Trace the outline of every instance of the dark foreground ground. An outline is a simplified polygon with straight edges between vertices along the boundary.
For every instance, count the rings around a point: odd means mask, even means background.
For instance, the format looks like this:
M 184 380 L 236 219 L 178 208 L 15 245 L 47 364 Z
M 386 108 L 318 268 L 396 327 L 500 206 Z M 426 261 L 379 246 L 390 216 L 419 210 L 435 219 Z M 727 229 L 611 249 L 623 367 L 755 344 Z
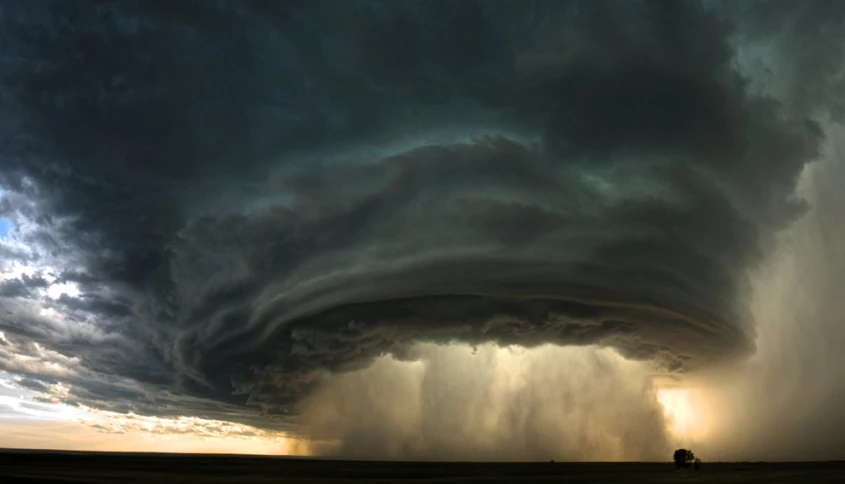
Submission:
M 362 483 L 426 483 L 433 484 L 456 483 L 554 482 L 577 483 L 671 483 L 678 482 L 701 483 L 838 483 L 845 483 L 845 462 L 797 463 L 705 463 L 700 470 L 675 470 L 668 464 L 634 463 L 453 463 L 367 462 L 244 456 L 119 453 L 82 453 L 37 451 L 0 450 L 0 483 L 120 483 L 318 483 L 335 482 L 347 484 Z

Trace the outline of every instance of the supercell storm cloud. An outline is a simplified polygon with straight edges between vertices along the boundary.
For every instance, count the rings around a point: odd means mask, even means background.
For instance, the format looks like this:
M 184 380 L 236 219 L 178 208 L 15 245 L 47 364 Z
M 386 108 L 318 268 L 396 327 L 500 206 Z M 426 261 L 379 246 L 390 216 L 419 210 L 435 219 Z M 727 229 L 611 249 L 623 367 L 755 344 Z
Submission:
M 0 367 L 31 382 L 62 382 L 71 386 L 64 402 L 147 415 L 193 415 L 284 428 L 297 412 L 297 405 L 326 374 L 368 367 L 381 354 L 412 360 L 418 343 L 605 345 L 629 359 L 654 361 L 666 373 L 681 374 L 753 354 L 756 328 L 747 308 L 748 276 L 775 233 L 800 216 L 806 205 L 793 194 L 800 171 L 818 156 L 823 137 L 816 109 L 826 92 L 827 59 L 817 59 L 816 95 L 787 89 L 788 99 L 767 91 L 739 55 L 738 41 L 768 45 L 767 5 L 747 3 L 739 11 L 715 2 L 603 1 L 351 1 L 263 2 L 18 2 L 3 9 L 0 165 L 0 215 L 13 224 L 0 249 L 4 270 L 21 264 L 41 268 L 0 283 Z M 790 32 L 797 37 L 840 14 L 818 15 L 808 3 L 793 5 L 805 21 Z M 799 60 L 788 53 L 770 60 L 775 67 Z M 50 298 L 51 287 L 74 287 Z

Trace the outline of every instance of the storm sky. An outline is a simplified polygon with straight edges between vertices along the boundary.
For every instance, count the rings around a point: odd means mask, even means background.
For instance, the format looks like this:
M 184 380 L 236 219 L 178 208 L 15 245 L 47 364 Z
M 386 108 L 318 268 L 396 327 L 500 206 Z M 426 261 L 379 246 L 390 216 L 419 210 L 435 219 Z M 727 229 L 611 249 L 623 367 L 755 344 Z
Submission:
M 283 436 L 304 452 L 355 457 L 461 459 L 664 460 L 675 443 L 692 440 L 718 458 L 800 459 L 841 457 L 845 369 L 843 311 L 845 143 L 841 122 L 845 113 L 845 2 L 808 1 L 389 0 L 75 2 L 6 0 L 0 12 L 0 424 L 12 428 L 26 417 L 63 411 L 99 416 L 92 428 L 106 432 L 145 431 L 206 436 Z M 685 391 L 699 422 L 707 416 L 708 432 L 673 431 L 671 391 Z M 0 432 L 0 446 L 43 446 L 11 439 Z

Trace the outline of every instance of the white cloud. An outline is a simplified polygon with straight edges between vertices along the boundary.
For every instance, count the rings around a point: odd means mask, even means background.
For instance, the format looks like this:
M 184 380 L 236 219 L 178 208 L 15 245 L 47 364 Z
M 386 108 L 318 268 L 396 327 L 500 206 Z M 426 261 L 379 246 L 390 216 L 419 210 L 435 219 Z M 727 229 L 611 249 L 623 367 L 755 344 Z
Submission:
M 78 287 L 75 283 L 69 282 L 65 282 L 63 283 L 55 283 L 50 285 L 45 291 L 48 297 L 52 299 L 59 299 L 63 294 L 71 297 L 77 297 L 81 294 Z

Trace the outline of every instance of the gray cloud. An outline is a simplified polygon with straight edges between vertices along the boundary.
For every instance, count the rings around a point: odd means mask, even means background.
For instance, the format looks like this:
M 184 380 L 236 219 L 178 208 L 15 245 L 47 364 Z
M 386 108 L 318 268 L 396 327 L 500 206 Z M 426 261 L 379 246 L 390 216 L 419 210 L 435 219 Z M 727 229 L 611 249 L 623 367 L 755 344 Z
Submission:
M 654 360 L 666 372 L 687 372 L 750 355 L 756 332 L 744 298 L 750 293 L 747 271 L 759 262 L 770 240 L 806 209 L 793 190 L 803 166 L 817 157 L 824 134 L 817 120 L 822 100 L 798 96 L 790 88 L 770 93 L 737 57 L 736 42 L 763 42 L 773 29 L 757 10 L 705 7 L 692 2 L 535 1 L 531 2 L 319 2 L 161 4 L 102 2 L 87 10 L 68 2 L 21 3 L 7 7 L 2 22 L 4 48 L 1 187 L 10 193 L 3 204 L 38 263 L 54 267 L 60 281 L 77 283 L 82 294 L 43 302 L 66 317 L 52 322 L 22 306 L 0 317 L 0 330 L 77 359 L 88 377 L 75 379 L 70 401 L 125 411 L 257 419 L 259 414 L 290 416 L 265 425 L 294 425 L 298 402 L 328 373 L 364 368 L 382 354 L 411 359 L 414 345 L 423 342 L 537 346 L 543 344 L 612 346 L 628 358 Z M 814 2 L 803 19 L 842 19 L 839 11 Z M 30 293 L 6 281 L 2 295 L 24 297 Z M 818 53 L 827 67 L 842 59 L 835 51 Z M 777 51 L 772 62 L 795 62 L 793 53 Z
M 32 289 L 45 288 L 49 286 L 48 282 L 40 276 L 31 276 L 24 274 L 20 278 L 14 279 L 10 279 L 0 282 L 0 297 L 23 297 L 32 296 Z

